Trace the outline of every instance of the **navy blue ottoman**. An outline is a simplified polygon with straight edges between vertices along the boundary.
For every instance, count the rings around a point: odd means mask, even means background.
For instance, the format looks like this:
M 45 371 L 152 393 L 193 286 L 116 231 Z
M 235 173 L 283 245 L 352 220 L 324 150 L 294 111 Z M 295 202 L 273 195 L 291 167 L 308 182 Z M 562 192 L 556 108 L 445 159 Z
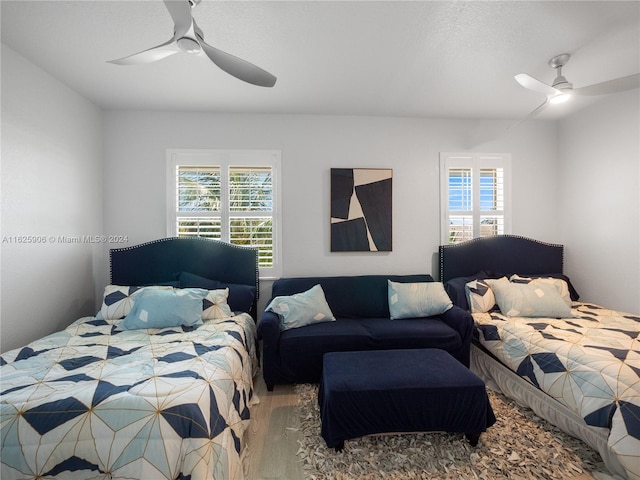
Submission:
M 476 445 L 481 434 L 496 421 L 489 401 L 484 382 L 445 351 L 436 349 L 405 349 L 401 350 L 388 350 L 326 353 L 323 358 L 323 369 L 318 398 L 322 425 L 321 433 L 328 447 L 342 450 L 345 440 L 378 433 L 440 431 L 465 433 L 471 444 Z

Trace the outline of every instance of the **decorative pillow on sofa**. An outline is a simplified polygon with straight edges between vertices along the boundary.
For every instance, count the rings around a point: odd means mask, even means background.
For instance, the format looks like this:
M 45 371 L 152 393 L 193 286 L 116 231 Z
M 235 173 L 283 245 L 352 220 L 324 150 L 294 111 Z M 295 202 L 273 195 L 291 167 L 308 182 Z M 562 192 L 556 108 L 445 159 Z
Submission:
M 465 286 L 465 292 L 469 308 L 472 313 L 484 313 L 490 311 L 495 307 L 496 303 L 494 294 L 486 279 L 470 281 Z M 493 279 L 507 284 L 510 281 L 505 277 L 498 279 Z
M 177 326 L 190 326 L 202 324 L 203 300 L 208 293 L 205 289 L 173 289 L 169 290 L 153 289 L 147 289 L 137 296 L 132 309 L 118 327 L 124 330 L 176 327 Z
M 495 296 L 497 304 L 502 314 L 508 317 L 535 317 L 558 318 L 568 318 L 572 317 L 570 308 L 561 297 L 556 287 L 548 284 L 524 284 L 487 280 Z
M 107 285 L 104 290 L 103 303 L 99 312 L 101 317 L 105 320 L 115 320 L 123 318 L 130 312 L 135 302 L 136 297 L 140 295 L 144 290 L 151 289 L 172 290 L 173 286 L 131 286 Z
M 332 321 L 336 320 L 326 300 L 322 287 L 318 284 L 304 292 L 288 296 L 276 296 L 270 303 L 265 310 L 274 312 L 279 315 L 281 321 L 280 326 L 281 330 L 296 328 L 311 324 Z
M 436 282 L 399 283 L 388 280 L 388 298 L 390 317 L 392 319 L 397 319 L 427 317 L 441 314 L 452 308 L 453 304 L 446 292 L 442 283 Z
M 523 277 L 515 274 L 510 277 L 510 281 L 513 283 L 529 284 L 546 284 L 555 286 L 558 290 L 561 296 L 570 308 L 572 304 L 568 283 L 564 280 L 559 278 L 545 277 L 535 277 L 537 278 Z

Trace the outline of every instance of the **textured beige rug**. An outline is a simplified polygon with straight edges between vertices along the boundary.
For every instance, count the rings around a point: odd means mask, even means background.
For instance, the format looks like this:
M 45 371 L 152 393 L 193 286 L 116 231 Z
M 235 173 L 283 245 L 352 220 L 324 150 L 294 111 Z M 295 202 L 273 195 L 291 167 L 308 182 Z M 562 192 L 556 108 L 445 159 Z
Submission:
M 581 441 L 567 435 L 538 417 L 530 410 L 519 406 L 502 395 L 489 391 L 491 403 L 498 421 L 484 433 L 476 447 L 471 447 L 462 434 L 430 433 L 377 435 L 346 441 L 344 450 L 338 453 L 328 448 L 321 436 L 316 385 L 299 385 L 295 387 L 301 398 L 298 407 L 301 434 L 300 447 L 297 453 L 308 479 L 346 480 L 351 479 L 369 480 L 378 479 L 481 479 L 485 480 L 502 479 L 568 479 L 586 472 L 606 471 L 598 453 L 592 450 Z

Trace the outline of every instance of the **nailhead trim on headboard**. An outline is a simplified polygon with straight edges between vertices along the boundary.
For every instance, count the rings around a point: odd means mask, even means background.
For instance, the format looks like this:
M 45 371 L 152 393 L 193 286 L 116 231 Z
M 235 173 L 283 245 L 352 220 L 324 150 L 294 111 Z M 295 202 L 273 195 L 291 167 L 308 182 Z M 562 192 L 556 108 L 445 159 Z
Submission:
M 474 246 L 483 242 L 492 242 L 497 238 L 504 239 L 507 243 L 510 239 L 519 240 L 531 243 L 532 253 L 535 252 L 535 247 L 538 246 L 548 247 L 554 249 L 559 249 L 560 256 L 559 272 L 529 272 L 532 273 L 562 273 L 564 262 L 564 245 L 549 243 L 534 239 L 522 236 L 508 234 L 489 237 L 481 237 L 472 239 L 461 243 L 444 245 L 439 245 L 439 266 L 440 282 L 445 278 L 445 258 L 444 260 L 445 251 L 450 252 L 454 249 L 468 250 L 475 248 Z M 469 275 L 475 274 L 477 270 L 473 272 L 468 272 Z M 488 259 L 490 264 L 492 259 Z

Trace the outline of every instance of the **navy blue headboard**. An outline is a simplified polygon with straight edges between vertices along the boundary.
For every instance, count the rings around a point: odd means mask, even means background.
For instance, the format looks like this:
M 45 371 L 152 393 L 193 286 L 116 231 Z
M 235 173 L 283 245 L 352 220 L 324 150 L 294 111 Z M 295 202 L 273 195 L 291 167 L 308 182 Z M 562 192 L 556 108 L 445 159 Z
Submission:
M 239 246 L 216 240 L 203 238 L 165 238 L 134 246 L 110 250 L 111 283 L 118 285 L 147 285 L 171 281 L 181 272 L 188 272 L 201 277 L 226 283 L 252 286 L 256 288 L 254 305 L 251 313 L 255 318 L 257 297 L 259 293 L 258 258 L 258 251 L 254 248 Z
M 563 273 L 563 245 L 547 243 L 525 237 L 510 235 L 499 235 L 495 236 L 478 238 L 457 244 L 443 245 L 439 246 L 440 268 L 440 281 L 445 282 L 453 278 L 473 275 L 482 270 L 507 274 L 517 273 L 522 274 Z

